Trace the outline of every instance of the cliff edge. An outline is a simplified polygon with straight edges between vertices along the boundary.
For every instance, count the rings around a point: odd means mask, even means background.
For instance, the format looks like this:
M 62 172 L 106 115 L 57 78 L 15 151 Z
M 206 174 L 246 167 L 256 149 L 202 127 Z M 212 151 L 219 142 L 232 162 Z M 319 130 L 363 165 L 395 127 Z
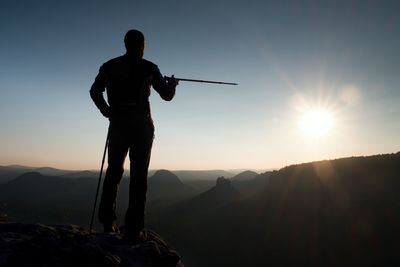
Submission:
M 83 267 L 125 267 L 158 266 L 183 267 L 178 254 L 170 249 L 160 236 L 150 230 L 146 231 L 146 238 L 142 243 L 134 245 L 124 240 L 122 234 L 117 234 L 91 233 L 87 230 L 75 225 L 60 225 L 50 226 L 39 224 L 5 223 L 0 223 L 0 266 L 5 267 L 12 267 L 16 266 L 21 267 L 51 266 L 68 267 L 66 266 Z

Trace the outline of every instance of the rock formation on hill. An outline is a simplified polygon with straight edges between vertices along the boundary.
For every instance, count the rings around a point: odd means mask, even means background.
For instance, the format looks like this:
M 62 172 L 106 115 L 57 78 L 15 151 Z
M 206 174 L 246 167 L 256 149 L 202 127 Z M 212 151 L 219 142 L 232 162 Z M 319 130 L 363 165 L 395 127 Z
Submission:
M 164 241 L 158 235 L 151 231 L 146 232 L 147 237 L 145 241 L 137 245 L 131 244 L 122 238 L 124 237 L 119 234 L 106 234 L 90 233 L 86 230 L 80 227 L 74 225 L 62 226 L 48 226 L 40 224 L 4 223 L 0 223 L 0 266 L 5 267 L 26 267 L 49 266 L 68 267 L 72 266 L 77 267 L 125 267 L 132 266 L 137 267 L 144 266 L 148 267 L 152 266 L 169 267 L 183 267 L 180 258 L 176 252 L 170 250 Z

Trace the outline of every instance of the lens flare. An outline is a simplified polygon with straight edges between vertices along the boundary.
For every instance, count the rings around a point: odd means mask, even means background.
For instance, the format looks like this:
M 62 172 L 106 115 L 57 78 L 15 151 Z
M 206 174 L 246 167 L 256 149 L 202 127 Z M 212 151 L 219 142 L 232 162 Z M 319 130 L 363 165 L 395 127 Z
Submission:
M 309 110 L 302 115 L 300 122 L 300 126 L 302 130 L 307 136 L 314 137 L 320 137 L 328 133 L 332 129 L 333 123 L 333 118 L 332 113 L 326 110 L 316 109 L 314 110 Z

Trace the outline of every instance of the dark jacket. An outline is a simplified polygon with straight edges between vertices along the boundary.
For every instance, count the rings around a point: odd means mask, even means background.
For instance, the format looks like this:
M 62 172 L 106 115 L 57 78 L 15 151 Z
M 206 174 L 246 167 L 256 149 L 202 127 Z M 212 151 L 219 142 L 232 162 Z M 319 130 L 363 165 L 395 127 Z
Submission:
M 91 97 L 98 108 L 103 115 L 111 120 L 127 116 L 127 113 L 132 113 L 136 116 L 143 116 L 151 118 L 149 99 L 151 85 L 165 101 L 171 101 L 175 94 L 175 87 L 168 84 L 161 74 L 157 66 L 151 62 L 139 57 L 125 54 L 125 55 L 112 59 L 105 63 L 100 67 L 99 72 L 90 90 Z M 103 94 L 106 89 L 108 104 L 105 100 Z

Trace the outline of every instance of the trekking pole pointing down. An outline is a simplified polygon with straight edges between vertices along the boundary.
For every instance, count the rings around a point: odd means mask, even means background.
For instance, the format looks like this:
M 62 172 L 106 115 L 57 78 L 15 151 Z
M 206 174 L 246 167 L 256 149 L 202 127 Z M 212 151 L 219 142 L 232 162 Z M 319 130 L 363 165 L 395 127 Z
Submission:
M 102 174 L 104 165 L 105 158 L 109 140 L 109 129 L 107 134 L 104 151 L 102 159 L 100 172 L 98 182 L 95 198 L 95 200 L 92 213 L 90 224 L 90 233 L 92 233 L 92 229 L 95 213 L 99 191 L 101 183 Z
M 165 76 L 163 77 L 167 80 L 172 79 L 170 80 L 174 79 L 178 81 L 185 81 L 192 82 L 207 83 L 215 84 L 232 85 L 238 85 L 237 83 L 227 82 L 216 81 L 204 80 L 194 79 L 178 78 L 174 77 L 174 75 L 170 76 L 172 77 Z

